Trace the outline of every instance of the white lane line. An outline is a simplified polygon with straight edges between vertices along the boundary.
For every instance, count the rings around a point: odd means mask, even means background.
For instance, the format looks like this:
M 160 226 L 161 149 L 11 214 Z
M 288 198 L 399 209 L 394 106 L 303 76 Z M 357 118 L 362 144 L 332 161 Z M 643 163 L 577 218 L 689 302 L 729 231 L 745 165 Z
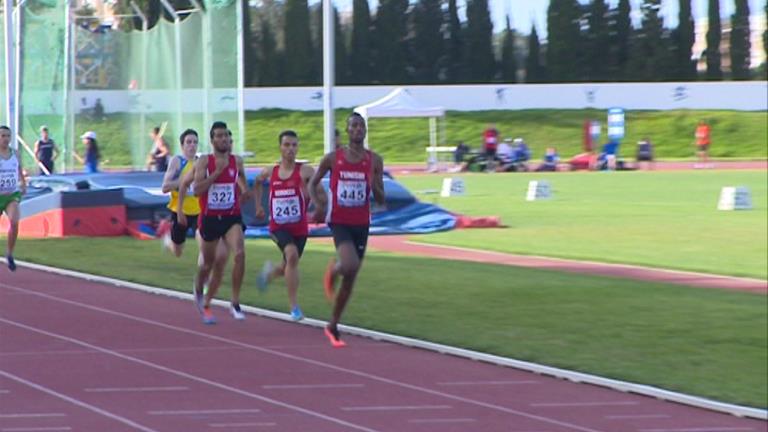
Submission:
M 374 429 L 369 428 L 349 422 L 314 411 L 254 393 L 249 392 L 214 381 L 176 370 L 155 364 L 151 362 L 123 354 L 76 339 L 43 330 L 2 318 L 0 318 L 0 322 L 16 327 L 24 329 L 30 332 L 41 334 L 77 345 L 93 349 L 112 356 L 181 377 L 244 396 L 292 410 L 331 422 L 366 432 L 379 432 Z
M 508 381 L 465 381 L 443 382 L 438 382 L 437 385 L 450 386 L 470 386 L 479 385 L 477 386 L 486 385 L 510 385 L 533 384 L 538 384 L 540 381 L 530 380 L 510 380 Z
M 586 407 L 609 406 L 617 406 L 638 405 L 640 402 L 632 401 L 619 401 L 615 402 L 569 402 L 555 403 L 557 402 L 549 403 L 533 403 L 529 405 L 533 407 Z
M 557 420 L 553 418 L 514 409 L 499 405 L 476 400 L 415 385 L 356 370 L 333 365 L 328 363 L 278 351 L 222 337 L 164 323 L 157 321 L 87 304 L 77 302 L 38 292 L 30 291 L 25 289 L 0 282 L 0 286 L 16 291 L 48 299 L 54 301 L 127 319 L 191 335 L 221 342 L 227 344 L 241 347 L 287 359 L 293 360 L 332 370 L 415 391 L 490 409 L 583 432 L 606 432 L 601 430 L 582 426 L 565 421 Z M 156 366 L 148 363 L 150 367 Z
M 629 415 L 608 415 L 603 417 L 606 419 L 614 420 L 633 419 L 647 419 L 668 418 L 672 416 L 665 414 L 631 414 Z
M 7 418 L 39 418 L 60 417 L 66 417 L 66 414 L 62 413 L 11 413 L 9 414 L 0 414 L 0 419 Z
M 62 426 L 60 427 L 22 427 L 0 428 L 0 432 L 45 432 L 64 431 L 68 431 L 73 429 L 67 426 Z
M 741 432 L 754 431 L 754 428 L 738 427 L 695 427 L 693 428 L 674 428 L 664 429 L 666 428 L 658 429 L 641 429 L 640 432 Z
M 434 410 L 451 409 L 452 407 L 448 405 L 406 405 L 402 406 L 368 406 L 346 407 L 340 408 L 345 411 L 389 411 L 412 410 Z
M 253 422 L 249 423 L 209 423 L 208 426 L 215 428 L 233 428 L 244 427 L 242 428 L 251 427 L 272 427 L 277 425 L 277 423 L 271 422 Z
M 443 419 L 411 419 L 407 421 L 410 423 L 424 424 L 433 423 L 470 423 L 478 421 L 472 418 L 445 418 Z
M 145 432 L 159 432 L 155 430 L 132 421 L 126 418 L 102 409 L 95 406 L 57 392 L 51 389 L 38 384 L 34 383 L 0 369 L 0 375 L 17 382 L 33 388 L 37 390 L 58 398 L 116 421 L 122 423 L 135 429 Z M 2 321 L 8 321 L 1 318 Z
M 10 390 L 2 389 L 0 389 L 0 394 L 6 394 L 10 393 Z
M 319 389 L 342 388 L 357 388 L 364 387 L 364 384 L 317 384 L 295 385 L 262 385 L 261 387 L 265 389 Z
M 148 411 L 147 413 L 151 415 L 201 415 L 224 414 L 243 414 L 260 413 L 261 409 L 210 409 L 206 410 L 158 410 Z
M 137 392 L 153 392 L 176 391 L 185 391 L 189 390 L 189 387 L 179 386 L 169 386 L 165 387 L 114 387 L 92 388 L 85 388 L 83 391 L 93 393 L 104 393 Z

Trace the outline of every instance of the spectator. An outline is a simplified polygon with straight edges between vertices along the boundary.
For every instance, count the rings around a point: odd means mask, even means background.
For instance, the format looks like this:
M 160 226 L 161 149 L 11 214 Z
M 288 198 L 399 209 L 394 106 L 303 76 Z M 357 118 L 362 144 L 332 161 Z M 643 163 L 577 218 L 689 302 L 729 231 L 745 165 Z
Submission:
M 153 147 L 147 159 L 147 170 L 154 166 L 156 172 L 166 172 L 168 167 L 168 163 L 170 152 L 169 146 L 162 135 L 163 131 L 161 127 L 154 127 L 150 133 L 150 136 L 153 142 Z
M 654 170 L 654 165 L 653 146 L 651 142 L 648 137 L 644 137 L 643 140 L 639 141 L 637 146 L 636 159 L 636 168 L 641 170 L 641 162 L 647 162 L 648 169 Z
M 598 170 L 616 170 L 616 161 L 618 153 L 619 147 L 619 140 L 613 139 L 605 144 L 603 146 L 601 154 L 598 157 Z
M 95 104 L 93 108 L 93 115 L 96 120 L 103 120 L 105 119 L 104 114 L 104 107 L 102 103 L 100 98 L 96 98 Z
M 495 168 L 495 161 L 498 143 L 498 139 L 499 133 L 494 124 L 491 122 L 483 133 L 483 147 L 487 161 L 486 166 L 486 170 L 491 173 Z
M 515 152 L 511 144 L 513 139 L 507 138 L 497 146 L 496 153 L 496 158 L 500 161 L 503 166 L 514 161 L 515 156 Z
M 49 131 L 46 125 L 40 128 L 40 139 L 35 142 L 34 147 L 35 156 L 38 161 L 46 170 L 40 169 L 39 175 L 48 175 L 54 173 L 54 161 L 59 155 L 59 151 L 54 142 L 54 140 L 49 137 Z
M 695 132 L 695 142 L 697 151 L 698 163 L 694 164 L 694 168 L 707 168 L 712 167 L 709 165 L 708 152 L 711 142 L 711 128 L 704 119 L 700 120 Z
M 465 156 L 470 152 L 470 147 L 463 142 L 464 141 L 459 141 L 454 151 L 454 161 L 455 167 L 461 167 L 464 161 Z
M 82 142 L 85 148 L 85 156 L 81 157 L 77 152 L 72 153 L 79 162 L 84 164 L 84 173 L 98 173 L 98 167 L 101 156 L 96 138 L 96 133 L 92 131 L 87 131 L 81 136 Z
M 542 159 L 542 162 L 536 170 L 538 172 L 553 172 L 557 171 L 557 165 L 560 159 L 555 147 L 547 147 L 544 155 Z

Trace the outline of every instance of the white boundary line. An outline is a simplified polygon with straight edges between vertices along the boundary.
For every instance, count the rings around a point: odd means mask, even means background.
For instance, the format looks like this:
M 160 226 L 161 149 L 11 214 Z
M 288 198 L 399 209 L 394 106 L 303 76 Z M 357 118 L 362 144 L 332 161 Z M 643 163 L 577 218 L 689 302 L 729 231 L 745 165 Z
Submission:
M 527 259 L 528 258 L 554 261 L 569 264 L 582 264 L 600 266 L 607 266 L 620 269 L 623 268 L 650 271 L 656 271 L 674 275 L 685 276 L 714 278 L 724 280 L 731 280 L 757 283 L 768 284 L 768 281 L 755 278 L 723 275 L 690 271 L 661 268 L 630 264 L 615 263 L 552 257 L 536 255 L 526 255 L 507 253 L 490 250 L 482 250 L 448 245 L 434 244 L 408 240 L 404 243 L 416 246 L 431 247 L 439 249 L 453 250 L 465 252 L 490 254 L 502 257 Z
M 647 385 L 628 382 L 538 364 L 415 339 L 351 326 L 341 325 L 340 327 L 345 333 L 431 351 L 518 369 L 580 383 L 586 383 L 625 392 L 648 396 L 663 400 L 734 415 L 734 416 L 768 420 L 768 410 L 725 403 L 682 393 L 670 391 Z M 125 281 L 117 279 L 32 263 L 17 261 L 18 266 L 47 272 L 111 285 L 191 301 L 192 294 Z M 286 321 L 292 321 L 289 314 L 248 306 L 241 306 L 246 312 L 261 316 Z M 324 327 L 324 321 L 307 318 L 298 323 L 315 327 Z M 228 306 L 228 302 L 214 299 L 214 303 L 220 306 Z

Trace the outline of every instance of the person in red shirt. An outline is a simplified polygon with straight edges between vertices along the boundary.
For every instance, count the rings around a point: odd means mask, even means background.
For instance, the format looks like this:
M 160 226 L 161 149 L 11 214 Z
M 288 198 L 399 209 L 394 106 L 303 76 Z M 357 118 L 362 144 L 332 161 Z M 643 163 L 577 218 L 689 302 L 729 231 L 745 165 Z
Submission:
M 338 259 L 331 260 L 324 275 L 324 287 L 326 296 L 334 304 L 332 317 L 324 331 L 333 347 L 342 347 L 346 345 L 340 338 L 338 324 L 349 299 L 366 250 L 370 224 L 370 193 L 378 204 L 383 206 L 385 202 L 383 175 L 383 161 L 380 156 L 364 147 L 364 142 L 367 131 L 365 120 L 360 114 L 352 112 L 347 119 L 347 132 L 349 139 L 349 144 L 325 155 L 309 185 L 309 191 L 315 204 L 315 218 L 326 215 L 325 219 L 332 231 Z M 330 171 L 329 196 L 317 192 L 323 178 Z M 340 290 L 335 294 L 335 281 L 341 275 Z
M 695 167 L 705 168 L 709 167 L 708 162 L 708 152 L 711 142 L 711 128 L 704 120 L 700 120 L 695 132 L 695 142 L 697 151 L 698 163 Z
M 200 202 L 199 233 L 201 237 L 200 248 L 201 258 L 195 283 L 195 299 L 205 324 L 215 324 L 216 320 L 210 309 L 210 304 L 217 292 L 218 286 L 210 285 L 207 293 L 203 295 L 203 285 L 208 279 L 215 261 L 217 245 L 220 239 L 224 241 L 228 251 L 234 255 L 234 262 L 232 270 L 232 292 L 230 312 L 235 319 L 240 320 L 246 318 L 240 308 L 239 299 L 244 272 L 245 257 L 243 232 L 244 228 L 241 213 L 241 202 L 245 199 L 248 192 L 242 158 L 231 154 L 232 146 L 231 133 L 224 122 L 217 121 L 213 123 L 210 131 L 213 153 L 199 158 L 195 163 L 193 189 Z
M 495 170 L 495 162 L 498 145 L 499 133 L 494 124 L 490 123 L 483 133 L 483 146 L 487 161 L 486 169 L 489 173 Z
M 285 277 L 290 304 L 290 316 L 295 321 L 303 320 L 304 315 L 297 301 L 297 294 L 299 283 L 298 265 L 307 241 L 308 231 L 307 206 L 309 199 L 307 184 L 315 173 L 314 169 L 309 165 L 295 162 L 299 144 L 297 133 L 289 129 L 280 133 L 278 138 L 281 155 L 280 163 L 268 169 L 263 169 L 254 181 L 254 195 L 256 202 L 256 217 L 262 219 L 265 215 L 262 199 L 263 182 L 269 179 L 269 231 L 271 237 L 283 254 L 283 262 L 276 267 L 268 260 L 264 265 L 257 281 L 260 290 L 264 291 L 273 279 L 281 276 Z

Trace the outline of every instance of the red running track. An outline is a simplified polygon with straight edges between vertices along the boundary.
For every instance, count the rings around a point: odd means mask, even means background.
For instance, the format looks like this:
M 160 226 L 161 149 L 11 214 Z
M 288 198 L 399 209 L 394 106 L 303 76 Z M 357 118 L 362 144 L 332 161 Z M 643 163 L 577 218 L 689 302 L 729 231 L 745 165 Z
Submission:
M 190 302 L 23 268 L 16 273 L 0 272 L 0 432 L 67 431 L 100 432 L 145 431 L 182 432 L 217 431 L 307 431 L 318 432 L 351 431 L 433 432 L 469 431 L 492 432 L 766 432 L 768 422 L 746 419 L 583 384 L 577 384 L 527 372 L 348 335 L 348 348 L 332 349 L 318 328 L 252 316 L 242 323 L 229 319 L 222 308 L 215 311 L 221 322 L 215 326 L 203 326 Z

